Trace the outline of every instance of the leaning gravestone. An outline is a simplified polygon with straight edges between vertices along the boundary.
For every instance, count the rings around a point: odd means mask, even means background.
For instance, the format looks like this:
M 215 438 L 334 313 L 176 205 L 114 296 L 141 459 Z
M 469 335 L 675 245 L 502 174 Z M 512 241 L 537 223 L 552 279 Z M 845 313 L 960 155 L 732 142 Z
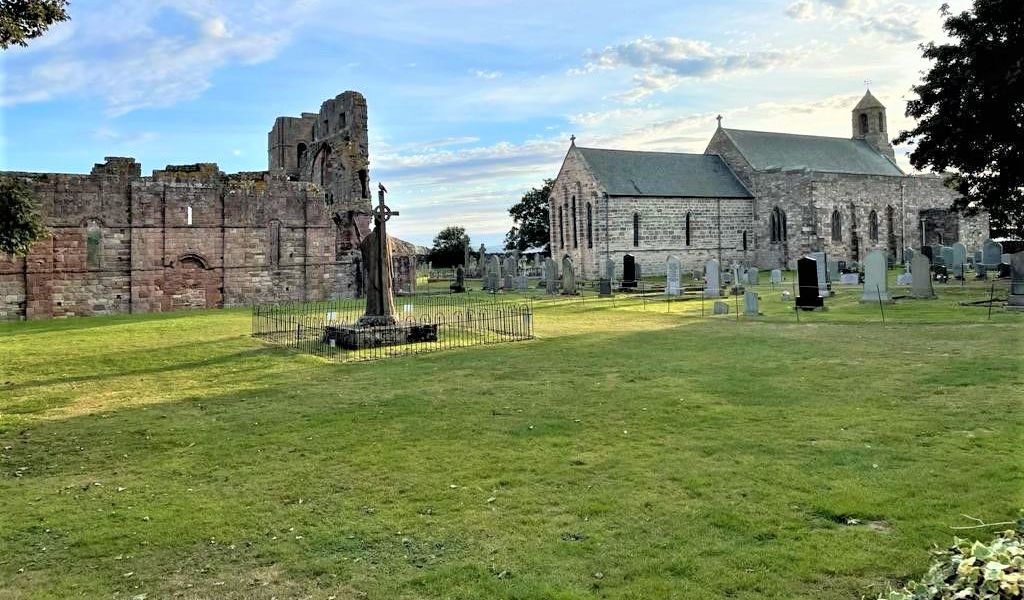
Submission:
M 773 285 L 777 285 L 782 283 L 782 271 L 779 269 L 773 269 L 770 274 L 770 281 Z
M 983 243 L 982 252 L 982 263 L 989 267 L 997 267 L 1001 262 L 1002 248 L 1001 244 L 990 239 L 988 239 Z
M 678 296 L 681 292 L 681 287 L 680 283 L 681 277 L 681 264 L 679 259 L 674 256 L 669 256 L 666 262 L 666 294 L 672 296 Z
M 936 297 L 932 286 L 931 269 L 931 265 L 926 254 L 922 253 L 914 256 L 911 265 L 911 271 L 914 275 L 912 279 L 910 297 L 918 299 L 932 299 Z
M 624 288 L 633 288 L 637 287 L 637 283 L 639 278 L 637 272 L 635 258 L 634 256 L 627 254 L 623 258 L 623 273 L 621 285 Z
M 709 259 L 705 265 L 705 285 L 704 296 L 709 298 L 720 297 L 721 286 L 720 281 L 719 262 L 715 259 Z
M 1010 287 L 1007 305 L 1007 310 L 1024 311 L 1024 250 L 1010 255 L 1011 279 Z
M 865 259 L 864 269 L 865 279 L 861 302 L 892 302 L 887 286 L 887 256 L 885 252 L 880 250 L 876 250 L 869 253 Z
M 573 264 L 571 257 L 567 256 L 563 258 L 562 265 L 562 295 L 577 295 L 576 281 Z
M 729 306 L 726 302 L 722 301 L 715 301 L 713 307 L 713 314 L 717 315 L 724 314 L 729 314 L 730 310 Z
M 760 314 L 759 307 L 759 298 L 756 292 L 747 291 L 744 296 L 744 316 L 757 316 Z
M 546 280 L 546 293 L 553 295 L 558 292 L 558 271 L 557 266 L 553 259 L 547 258 L 544 263 L 544 267 Z
M 796 309 L 811 310 L 824 307 L 823 298 L 820 293 L 820 274 L 822 269 L 817 260 L 810 256 L 804 256 L 797 261 L 797 277 L 798 293 L 796 301 Z
M 747 272 L 747 285 L 760 285 L 759 280 L 760 275 L 759 270 L 755 267 L 751 267 Z

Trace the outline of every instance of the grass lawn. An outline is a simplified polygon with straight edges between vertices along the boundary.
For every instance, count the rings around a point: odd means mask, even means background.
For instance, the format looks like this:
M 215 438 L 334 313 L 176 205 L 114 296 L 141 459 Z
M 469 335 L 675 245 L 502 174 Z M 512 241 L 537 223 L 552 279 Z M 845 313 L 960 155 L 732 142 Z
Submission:
M 699 302 L 578 299 L 534 304 L 537 340 L 361 364 L 334 364 L 251 340 L 247 310 L 110 317 L 0 325 L 0 598 L 120 598 L 551 599 L 754 598 L 860 599 L 924 572 L 932 544 L 948 544 L 966 513 L 990 521 L 1012 520 L 1024 503 L 1024 315 L 956 306 L 956 300 L 988 297 L 981 283 L 971 289 L 940 288 L 941 299 L 888 305 L 883 327 L 877 305 L 858 305 L 856 288 L 841 289 L 828 312 L 795 315 L 762 285 L 764 318 L 700 317 Z

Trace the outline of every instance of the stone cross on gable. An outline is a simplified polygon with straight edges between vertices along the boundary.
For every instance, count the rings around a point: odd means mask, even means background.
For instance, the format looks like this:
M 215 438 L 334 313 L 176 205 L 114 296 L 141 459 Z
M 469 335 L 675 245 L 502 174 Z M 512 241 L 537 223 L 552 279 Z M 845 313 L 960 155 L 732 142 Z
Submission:
M 723 118 L 721 114 L 717 115 L 716 120 L 718 124 L 718 128 L 721 128 L 722 120 Z
M 865 87 L 869 89 L 870 86 L 872 82 L 871 80 L 864 80 Z

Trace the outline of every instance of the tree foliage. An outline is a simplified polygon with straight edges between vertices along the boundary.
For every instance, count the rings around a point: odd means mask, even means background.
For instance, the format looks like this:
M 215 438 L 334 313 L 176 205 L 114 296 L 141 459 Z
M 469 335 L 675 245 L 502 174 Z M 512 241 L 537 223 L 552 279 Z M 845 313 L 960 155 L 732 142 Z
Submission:
M 533 188 L 524 194 L 519 202 L 514 205 L 508 210 L 513 219 L 514 225 L 506 235 L 505 242 L 505 249 L 524 251 L 531 248 L 542 248 L 549 252 L 550 233 L 549 208 L 549 200 L 554 182 L 550 179 L 545 179 L 543 186 L 539 188 Z
M 947 5 L 943 5 L 944 27 L 952 41 L 945 44 L 922 44 L 923 56 L 933 63 L 920 84 L 912 88 L 917 97 L 908 102 L 906 115 L 917 120 L 916 128 L 900 133 L 895 143 L 914 142 L 916 147 L 909 156 L 915 168 L 953 172 L 949 184 L 964 197 L 956 202 L 956 208 L 966 214 L 988 211 L 994 235 L 1024 235 L 1024 4 L 1019 0 L 974 0 L 973 9 L 952 15 Z
M 436 267 L 452 267 L 462 264 L 464 257 L 464 246 L 469 245 L 470 239 L 462 226 L 448 226 L 441 230 L 433 239 L 433 245 L 429 257 L 432 264 Z
M 47 235 L 47 231 L 37 210 L 31 187 L 23 179 L 3 176 L 0 180 L 0 253 L 4 253 L 22 256 L 26 254 L 33 243 Z
M 43 35 L 52 24 L 69 20 L 66 9 L 69 0 L 3 0 L 0 4 L 0 49 L 7 49 L 12 45 L 27 46 L 27 41 Z

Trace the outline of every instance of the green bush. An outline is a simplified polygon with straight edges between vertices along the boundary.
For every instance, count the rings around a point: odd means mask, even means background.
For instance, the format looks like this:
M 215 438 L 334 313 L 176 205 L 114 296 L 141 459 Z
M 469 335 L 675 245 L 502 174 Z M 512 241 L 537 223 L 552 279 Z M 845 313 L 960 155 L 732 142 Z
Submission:
M 880 596 L 878 600 L 1020 600 L 1024 598 L 1024 530 L 1019 521 L 1017 531 L 1009 530 L 1000 534 L 987 544 L 955 538 L 953 546 L 947 550 L 938 552 L 940 558 L 929 570 L 920 582 L 909 582 L 903 589 Z

